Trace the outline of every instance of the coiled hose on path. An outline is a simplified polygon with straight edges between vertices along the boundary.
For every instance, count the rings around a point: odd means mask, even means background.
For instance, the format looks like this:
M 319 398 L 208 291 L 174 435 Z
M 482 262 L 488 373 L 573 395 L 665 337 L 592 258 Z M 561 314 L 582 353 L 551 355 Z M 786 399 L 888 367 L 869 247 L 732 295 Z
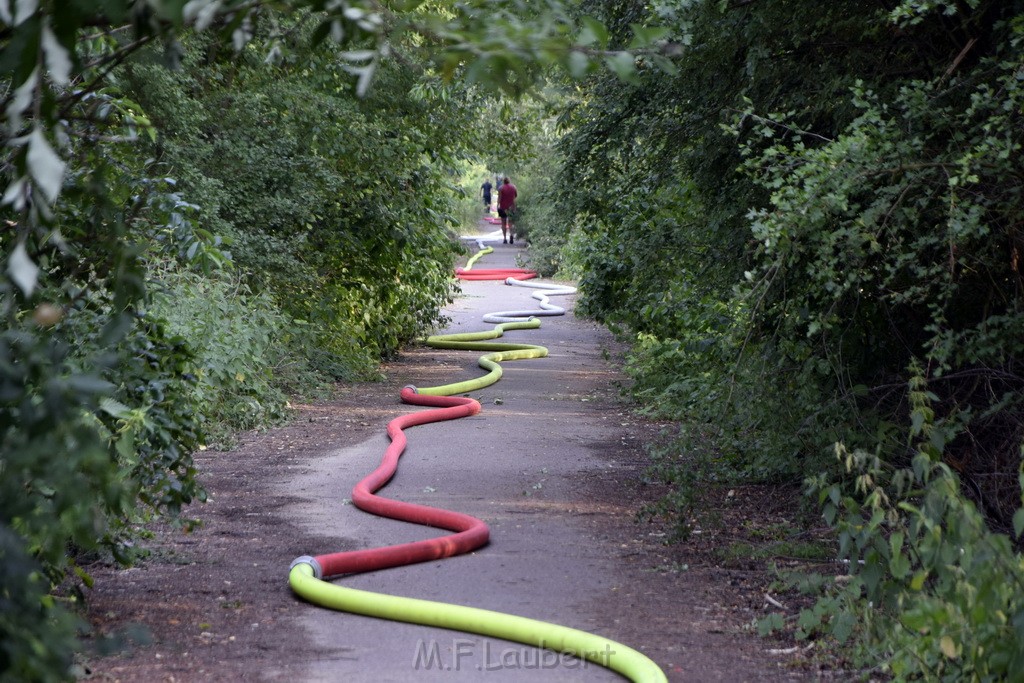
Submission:
M 560 625 L 494 611 L 354 589 L 328 582 L 327 578 L 422 562 L 467 553 L 487 544 L 490 530 L 484 522 L 466 514 L 383 498 L 375 494 L 393 477 L 406 444 L 404 428 L 475 415 L 482 409 L 479 403 L 471 398 L 454 396 L 489 386 L 501 378 L 503 361 L 545 357 L 549 351 L 543 346 L 489 341 L 501 337 L 506 330 L 534 329 L 541 326 L 535 316 L 564 314 L 565 310 L 549 303 L 547 294 L 538 291 L 532 296 L 540 301 L 540 311 L 507 311 L 487 315 L 485 321 L 499 323 L 489 331 L 432 336 L 426 343 L 435 348 L 487 351 L 477 362 L 488 373 L 474 379 L 429 388 L 404 387 L 399 395 L 404 403 L 431 408 L 393 419 L 386 428 L 391 441 L 378 467 L 354 487 L 351 498 L 354 505 L 371 514 L 452 531 L 450 535 L 391 546 L 296 558 L 290 567 L 289 582 L 293 591 L 309 602 L 335 610 L 489 636 L 569 654 L 602 665 L 636 682 L 653 683 L 667 680 L 660 668 L 641 652 L 597 635 Z M 575 288 L 522 281 L 537 274 L 523 269 L 470 270 L 477 259 L 491 250 L 480 242 L 481 250 L 456 275 L 462 279 L 503 279 L 507 285 L 534 287 L 552 294 L 572 294 Z

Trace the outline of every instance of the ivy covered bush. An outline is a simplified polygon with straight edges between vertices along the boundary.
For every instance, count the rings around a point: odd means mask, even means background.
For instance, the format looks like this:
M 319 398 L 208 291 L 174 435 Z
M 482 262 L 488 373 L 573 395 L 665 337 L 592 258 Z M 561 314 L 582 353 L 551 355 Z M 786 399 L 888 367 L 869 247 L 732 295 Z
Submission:
M 266 294 L 316 340 L 318 370 L 344 377 L 368 376 L 381 356 L 392 354 L 401 342 L 431 329 L 438 309 L 454 294 L 448 266 L 455 253 L 447 229 L 454 221 L 445 163 L 431 163 L 432 149 L 456 153 L 464 135 L 453 127 L 460 122 L 455 99 L 443 124 L 428 116 L 435 103 L 409 97 L 416 74 L 384 67 L 368 102 L 355 99 L 347 88 L 352 76 L 326 51 L 310 53 L 302 64 L 265 65 L 260 42 L 250 43 L 238 57 L 208 36 L 183 39 L 182 69 L 169 72 L 154 53 L 126 66 L 126 85 L 162 133 L 151 145 L 155 163 L 179 180 L 178 189 L 198 206 L 195 219 L 225 239 L 243 283 L 256 294 Z M 314 22 L 289 18 L 299 36 L 313 32 Z
M 681 49 L 669 76 L 641 57 L 631 84 L 596 75 L 586 83 L 565 121 L 559 185 L 574 187 L 563 224 L 538 225 L 582 271 L 582 309 L 629 332 L 636 339 L 629 363 L 634 395 L 661 418 L 679 421 L 680 440 L 655 455 L 652 472 L 676 488 L 656 510 L 676 518 L 684 534 L 698 486 L 709 481 L 803 484 L 836 533 L 837 554 L 852 575 L 826 589 L 815 609 L 771 622 L 807 639 L 827 635 L 847 644 L 856 664 L 904 679 L 1005 680 L 1021 671 L 1021 449 L 1024 443 L 1021 261 L 1024 189 L 1024 3 L 980 0 L 817 3 L 595 2 L 583 3 L 610 28 L 609 45 L 628 43 L 631 24 L 662 25 Z

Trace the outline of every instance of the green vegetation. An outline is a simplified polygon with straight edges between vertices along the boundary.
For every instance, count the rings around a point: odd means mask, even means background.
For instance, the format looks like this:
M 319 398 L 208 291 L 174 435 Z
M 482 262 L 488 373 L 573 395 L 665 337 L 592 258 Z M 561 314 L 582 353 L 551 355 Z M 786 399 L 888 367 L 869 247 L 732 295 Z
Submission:
M 1024 200 L 1024 2 L 1017 0 L 794 2 L 504 0 L 437 3 L 104 2 L 0 6 L 4 142 L 0 362 L 0 680 L 65 680 L 76 644 L 75 609 L 91 579 L 79 565 L 99 551 L 130 561 L 130 528 L 204 498 L 191 457 L 198 447 L 230 443 L 232 431 L 284 419 L 288 397 L 338 380 L 372 379 L 379 361 L 441 322 L 441 308 L 452 297 L 453 234 L 472 213 L 483 170 L 512 174 L 524 198 L 519 228 L 529 239 L 535 268 L 580 279 L 580 309 L 630 336 L 633 393 L 650 414 L 676 423 L 678 436 L 653 452 L 651 472 L 674 490 L 649 512 L 671 518 L 684 536 L 701 486 L 739 482 L 802 485 L 829 525 L 850 578 L 807 580 L 820 599 L 799 615 L 774 615 L 761 626 L 843 643 L 865 672 L 915 678 L 999 680 L 1024 669 L 1024 513 L 1021 495 Z M 782 553 L 821 560 L 821 547 L 783 530 L 759 546 L 725 548 L 735 558 Z
M 829 636 L 847 644 L 857 665 L 903 679 L 1006 680 L 1024 670 L 1024 566 L 1020 549 L 1024 378 L 1020 367 L 1024 324 L 1024 280 L 1021 275 L 1024 171 L 1024 3 L 987 0 L 816 3 L 669 1 L 646 4 L 592 0 L 581 7 L 609 27 L 611 45 L 627 45 L 632 25 L 662 25 L 681 50 L 672 69 L 656 69 L 643 57 L 627 83 L 600 73 L 569 89 L 574 102 L 562 119 L 561 168 L 552 186 L 570 188 L 558 214 L 530 227 L 548 250 L 534 265 L 549 273 L 559 268 L 580 273 L 583 310 L 622 329 L 635 341 L 629 364 L 635 395 L 654 416 L 679 422 L 679 438 L 655 451 L 652 474 L 674 488 L 651 512 L 675 519 L 684 535 L 699 490 L 715 483 L 803 484 L 836 533 L 839 558 L 853 576 L 822 590 L 817 608 L 767 624 L 807 638 Z
M 0 299 L 5 326 L 0 331 L 0 681 L 67 680 L 80 623 L 74 614 L 91 579 L 81 566 L 99 553 L 129 562 L 131 529 L 159 515 L 180 521 L 182 506 L 204 498 L 191 456 L 199 447 L 229 443 L 234 430 L 265 425 L 286 417 L 287 396 L 314 391 L 333 379 L 372 379 L 380 361 L 442 321 L 440 310 L 453 293 L 458 170 L 488 157 L 515 156 L 527 140 L 507 99 L 531 87 L 549 66 L 563 66 L 581 74 L 604 64 L 626 74 L 629 54 L 594 49 L 596 22 L 579 29 L 558 2 L 380 3 L 370 1 L 265 3 L 236 0 L 51 2 L 0 5 L 0 79 L 3 85 L 3 172 Z M 640 30 L 635 47 L 642 50 L 659 36 Z

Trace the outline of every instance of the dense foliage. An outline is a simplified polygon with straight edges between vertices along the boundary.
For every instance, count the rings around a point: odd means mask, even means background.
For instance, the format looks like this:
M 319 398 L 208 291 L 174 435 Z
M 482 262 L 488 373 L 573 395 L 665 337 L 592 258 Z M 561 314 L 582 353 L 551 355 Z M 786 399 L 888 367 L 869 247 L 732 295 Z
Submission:
M 378 361 L 435 324 L 454 287 L 449 272 L 456 245 L 450 240 L 457 168 L 462 158 L 513 153 L 521 141 L 514 125 L 495 128 L 478 114 L 494 105 L 484 91 L 516 95 L 531 86 L 551 64 L 584 73 L 603 63 L 624 75 L 632 70 L 630 54 L 594 48 L 604 28 L 592 21 L 581 31 L 557 0 L 444 3 L 351 1 L 274 3 L 213 0 L 155 1 L 0 2 L 0 71 L 4 152 L 0 242 L 5 264 L 0 290 L 4 327 L 0 336 L 0 681 L 67 679 L 79 624 L 69 610 L 91 579 L 81 565 L 99 549 L 128 560 L 125 536 L 134 523 L 156 514 L 177 517 L 183 506 L 202 497 L 191 454 L 204 445 L 229 439 L 231 430 L 262 425 L 282 417 L 287 396 L 334 377 L 371 377 Z M 641 49 L 659 37 L 641 30 L 634 45 Z
M 570 10 L 556 0 L 445 3 L 301 2 L 271 8 L 249 2 L 26 2 L 0 5 L 4 140 L 0 379 L 0 679 L 65 679 L 78 625 L 68 609 L 89 579 L 81 560 L 100 547 L 123 558 L 130 523 L 203 499 L 190 455 L 196 448 L 282 417 L 287 396 L 330 378 L 371 376 L 377 361 L 435 324 L 453 289 L 449 274 L 461 170 L 484 167 L 516 176 L 537 268 L 580 276 L 583 310 L 634 334 L 634 391 L 656 414 L 679 423 L 679 439 L 656 453 L 654 471 L 677 487 L 660 508 L 686 526 L 698 478 L 803 483 L 831 526 L 852 575 L 791 621 L 798 637 L 855 642 L 852 654 L 901 678 L 1000 679 L 1024 668 L 1024 565 L 1021 558 L 1022 332 L 1024 4 L 1021 0 L 753 1 L 663 0 L 654 3 L 584 0 Z M 543 107 L 510 101 L 556 67 L 568 74 L 562 95 L 545 95 L 562 116 L 533 138 L 523 133 L 544 121 Z
M 659 415 L 680 421 L 681 439 L 656 455 L 656 472 L 680 486 L 661 508 L 689 521 L 694 470 L 718 479 L 791 482 L 805 479 L 838 534 L 839 550 L 855 577 L 798 620 L 801 638 L 828 632 L 842 640 L 856 634 L 863 660 L 903 677 L 1000 679 L 1022 669 L 1024 610 L 1021 554 L 1012 542 L 1024 529 L 1019 478 L 1024 427 L 1021 359 L 1024 142 L 1024 3 L 992 1 L 789 3 L 670 1 L 648 4 L 593 1 L 583 5 L 610 26 L 612 45 L 624 44 L 630 24 L 663 24 L 683 49 L 672 75 L 653 70 L 641 58 L 631 84 L 597 75 L 575 92 L 576 104 L 564 121 L 562 172 L 552 187 L 571 187 L 560 222 L 534 228 L 566 244 L 561 255 L 581 271 L 584 310 L 630 330 L 637 340 L 631 362 L 636 391 Z
M 297 65 L 266 68 L 255 43 L 231 61 L 210 58 L 211 41 L 185 40 L 182 71 L 170 72 L 153 59 L 126 67 L 126 86 L 161 132 L 152 149 L 155 162 L 178 178 L 180 191 L 201 207 L 196 220 L 228 241 L 235 265 L 253 291 L 269 293 L 292 318 L 308 322 L 318 348 L 333 355 L 337 363 L 322 357 L 323 367 L 368 369 L 382 356 L 395 352 L 399 343 L 427 330 L 453 290 L 448 268 L 454 248 L 445 231 L 452 209 L 448 188 L 452 155 L 472 142 L 471 96 L 450 99 L 446 104 L 407 95 L 418 79 L 415 70 L 385 69 L 368 99 L 356 100 L 345 87 L 352 76 L 317 53 Z

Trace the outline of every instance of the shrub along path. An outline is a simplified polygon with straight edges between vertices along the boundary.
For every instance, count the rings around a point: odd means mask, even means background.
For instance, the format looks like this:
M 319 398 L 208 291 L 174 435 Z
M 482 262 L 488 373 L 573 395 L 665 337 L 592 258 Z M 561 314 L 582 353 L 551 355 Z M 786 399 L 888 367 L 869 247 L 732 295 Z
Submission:
M 506 363 L 502 381 L 474 395 L 484 406 L 474 418 L 413 428 L 397 477 L 382 493 L 389 497 L 462 511 L 483 518 L 491 527 L 491 545 L 468 556 L 347 578 L 347 585 L 510 612 L 598 632 L 652 656 L 673 681 L 775 681 L 807 677 L 808 671 L 784 643 L 759 639 L 745 627 L 765 613 L 764 574 L 760 565 L 721 567 L 705 542 L 665 547 L 663 528 L 635 522 L 639 506 L 657 492 L 642 483 L 643 443 L 655 437 L 658 427 L 634 418 L 617 398 L 616 345 L 606 330 L 571 315 L 544 320 L 541 328 L 508 333 L 505 338 L 548 346 L 549 358 Z M 341 388 L 333 401 L 297 407 L 296 421 L 280 429 L 244 435 L 236 451 L 201 454 L 199 460 L 212 501 L 190 511 L 205 523 L 191 534 L 156 529 L 153 557 L 136 569 L 91 567 L 96 579 L 89 616 L 100 632 L 123 635 L 146 629 L 152 641 L 113 656 L 88 658 L 84 663 L 95 679 L 131 681 L 254 680 L 438 681 L 447 680 L 619 680 L 601 668 L 501 641 L 327 611 L 295 599 L 287 585 L 288 566 L 293 557 L 419 539 L 431 531 L 369 516 L 345 503 L 352 485 L 376 465 L 386 445 L 385 422 L 410 408 L 398 403 L 398 389 L 405 384 L 434 385 L 477 375 L 476 353 L 439 351 L 416 346 L 386 368 L 385 382 Z M 488 329 L 479 319 L 487 311 L 533 307 L 530 291 L 493 282 L 466 282 L 463 296 L 451 306 L 449 332 Z M 512 266 L 521 246 L 499 245 L 480 267 Z M 745 518 L 760 501 L 735 492 L 723 514 Z

